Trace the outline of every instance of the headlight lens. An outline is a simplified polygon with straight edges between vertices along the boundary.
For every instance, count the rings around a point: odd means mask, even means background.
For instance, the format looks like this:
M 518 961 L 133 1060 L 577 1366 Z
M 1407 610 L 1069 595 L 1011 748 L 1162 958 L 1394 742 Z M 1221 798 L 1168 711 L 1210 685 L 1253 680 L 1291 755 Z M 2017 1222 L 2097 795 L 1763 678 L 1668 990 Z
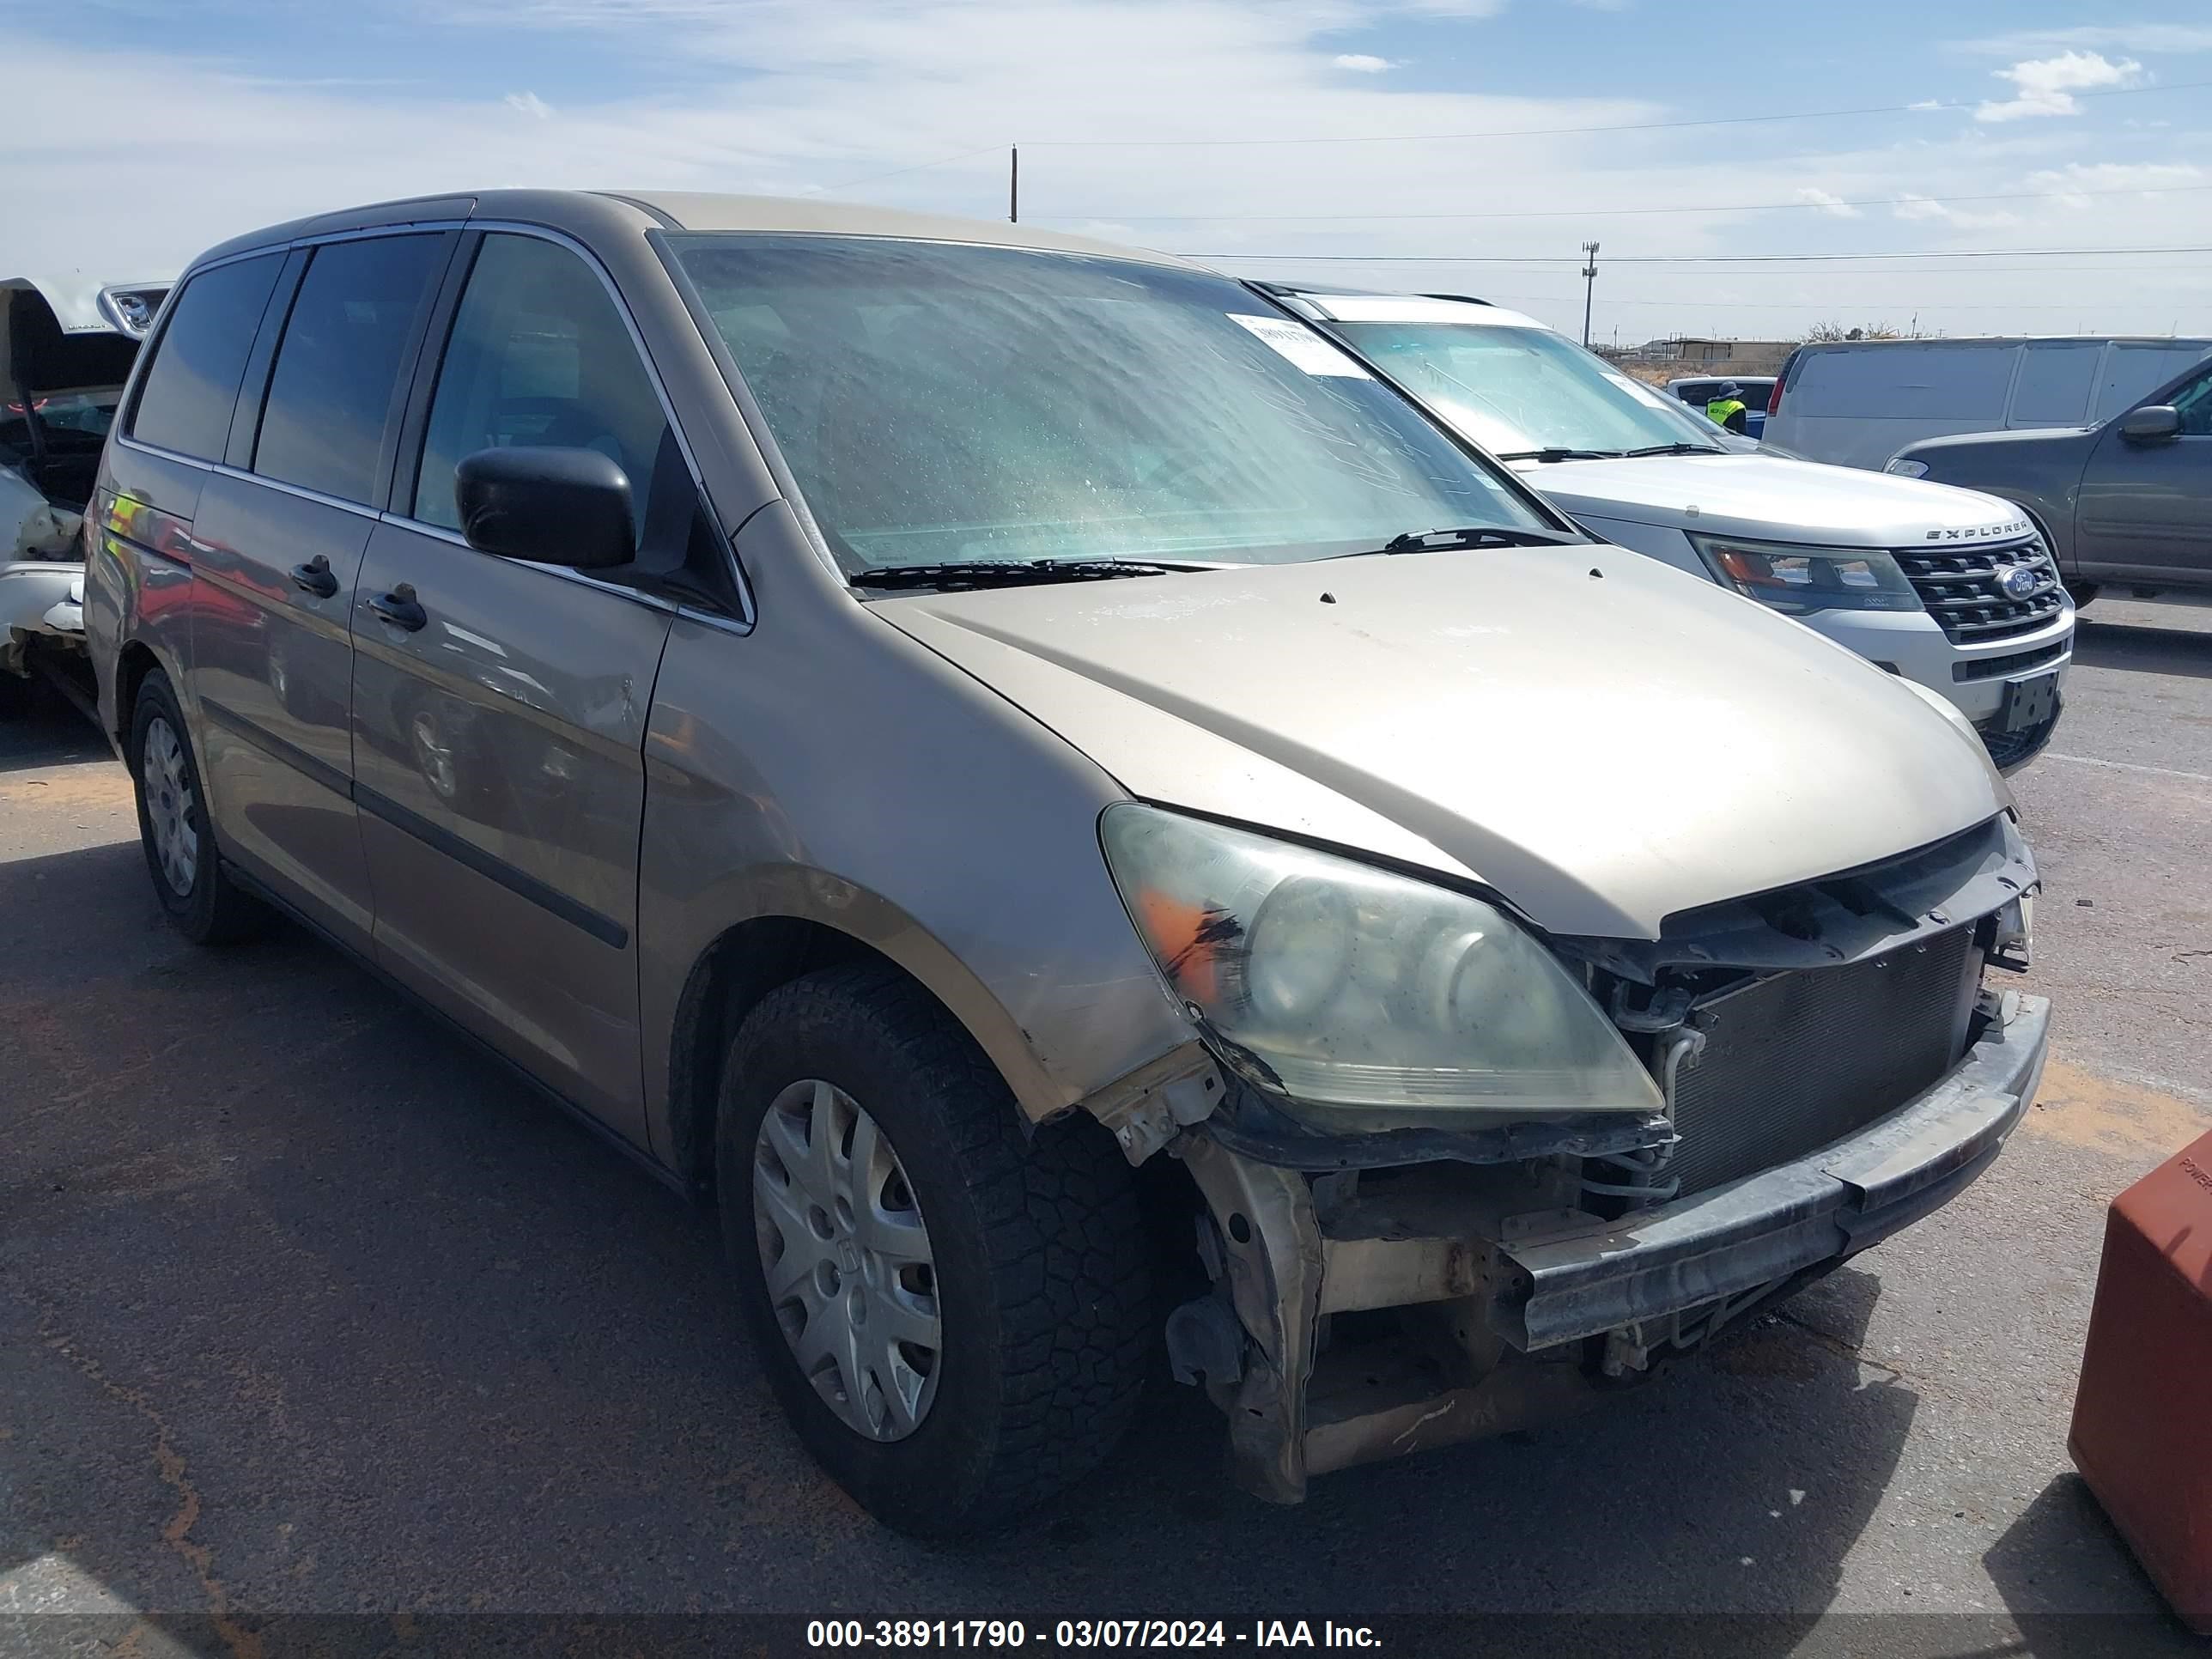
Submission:
M 1205 1018 L 1230 1066 L 1322 1127 L 1364 1129 L 1418 1124 L 1463 1127 L 1472 1117 L 1538 1118 L 1595 1111 L 1657 1112 L 1663 1103 L 1656 1083 L 1582 985 L 1553 955 L 1496 908 L 1460 893 L 1266 837 L 1129 803 L 1107 811 L 1101 833 L 1112 875 L 1139 931 L 1176 994 Z
M 1725 585 L 1776 610 L 1795 615 L 1838 609 L 1897 611 L 1920 611 L 1923 603 L 1890 554 L 1877 550 L 1845 550 L 1697 535 L 1689 538 L 1716 576 Z
M 1929 469 L 1928 464 L 1918 459 L 1900 457 L 1889 459 L 1884 469 L 1887 474 L 1913 478 L 1924 477 Z

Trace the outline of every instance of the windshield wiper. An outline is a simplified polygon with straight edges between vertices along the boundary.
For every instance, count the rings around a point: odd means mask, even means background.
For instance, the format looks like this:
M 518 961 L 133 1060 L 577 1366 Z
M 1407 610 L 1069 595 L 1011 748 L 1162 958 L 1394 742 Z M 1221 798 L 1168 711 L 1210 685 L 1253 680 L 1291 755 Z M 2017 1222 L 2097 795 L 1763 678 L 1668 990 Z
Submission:
M 1579 449 L 1556 446 L 1516 452 L 1498 453 L 1496 459 L 1509 461 L 1528 459 L 1544 463 L 1578 460 L 1618 459 L 1623 452 L 1609 450 Z
M 849 577 L 855 586 L 890 589 L 927 588 L 951 591 L 1058 581 L 1078 581 L 1171 574 L 1179 569 L 1200 569 L 1210 567 L 1110 558 L 1076 559 L 1037 558 L 1023 560 L 978 560 L 864 568 Z
M 1481 526 L 1401 532 L 1379 548 L 1331 556 L 1337 558 L 1492 547 L 1522 546 L 1559 546 L 1580 544 L 1584 538 L 1560 532 L 1531 528 Z
M 1714 454 L 1731 453 L 1721 447 L 1683 441 L 1668 443 L 1632 449 L 1623 452 L 1623 459 L 1667 455 Z

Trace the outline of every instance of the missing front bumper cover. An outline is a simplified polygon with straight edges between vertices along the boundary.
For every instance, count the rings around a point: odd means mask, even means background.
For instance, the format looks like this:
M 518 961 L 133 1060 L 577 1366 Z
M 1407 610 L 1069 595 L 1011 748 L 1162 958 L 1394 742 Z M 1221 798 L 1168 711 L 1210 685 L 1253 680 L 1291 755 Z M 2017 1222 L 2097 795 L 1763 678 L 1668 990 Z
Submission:
M 1224 1144 L 1211 1122 L 1178 1143 L 1224 1239 L 1226 1284 L 1251 1346 L 1229 1407 L 1233 1464 L 1246 1487 L 1279 1502 L 1302 1498 L 1309 1474 L 1496 1432 L 1572 1411 L 1605 1386 L 1583 1343 L 1621 1328 L 1681 1328 L 1703 1310 L 1756 1307 L 1937 1209 L 1987 1169 L 2033 1099 L 2045 1056 L 2050 1005 L 2044 999 L 2006 996 L 1961 1060 L 1937 1083 L 1861 1131 L 1824 1149 L 1688 1198 L 1608 1222 L 1586 1218 L 1532 1231 L 1510 1224 L 1501 1192 L 1468 1203 L 1358 1201 L 1322 1218 L 1305 1176 Z M 1403 1316 L 1416 1337 L 1388 1363 L 1348 1364 L 1322 1340 L 1333 1318 L 1386 1306 Z M 1499 1182 L 1510 1170 L 1465 1170 L 1464 1180 Z

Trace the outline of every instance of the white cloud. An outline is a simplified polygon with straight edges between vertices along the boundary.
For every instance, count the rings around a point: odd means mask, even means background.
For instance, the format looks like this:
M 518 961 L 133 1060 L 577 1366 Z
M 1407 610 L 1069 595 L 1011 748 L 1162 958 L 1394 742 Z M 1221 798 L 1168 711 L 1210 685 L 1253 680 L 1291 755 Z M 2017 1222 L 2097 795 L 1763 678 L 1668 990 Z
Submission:
M 2148 193 L 2212 185 L 2212 171 L 2191 164 L 2146 163 L 2069 164 L 2061 168 L 2039 171 L 2027 175 L 2028 188 L 2054 193 L 2063 206 L 2078 210 L 2091 207 L 2094 197 L 2141 191 Z
M 2101 48 L 2153 53 L 2182 53 L 2212 51 L 2212 25 L 2130 23 L 2029 30 L 1960 43 L 1963 50 L 2015 57 L 2066 48 Z
M 1996 228 L 2020 224 L 2020 216 L 2008 210 L 1983 210 L 1959 209 L 1950 204 L 1914 192 L 1904 192 L 1891 210 L 1895 219 L 1939 223 L 1959 228 Z
M 1334 67 L 1348 71 L 1368 74 L 1379 74 L 1398 66 L 1390 60 L 1374 55 L 1360 53 L 1347 53 L 1336 55 L 1331 61 Z
M 1815 187 L 1802 187 L 1795 193 L 1797 201 L 1819 208 L 1830 216 L 1840 218 L 1857 218 L 1862 216 L 1858 209 L 1832 192 Z
M 551 107 L 533 91 L 507 94 L 503 101 L 509 108 L 542 120 L 550 118 L 553 112 Z
M 1998 78 L 2012 82 L 2017 93 L 2009 100 L 1984 101 L 1974 112 L 1977 121 L 2002 122 L 2032 117 L 2073 115 L 2079 112 L 2080 104 L 2071 94 L 2077 91 L 2132 85 L 2142 75 L 2142 64 L 2130 58 L 2114 62 L 2098 53 L 2069 50 L 2051 58 L 2024 60 L 1993 73 Z

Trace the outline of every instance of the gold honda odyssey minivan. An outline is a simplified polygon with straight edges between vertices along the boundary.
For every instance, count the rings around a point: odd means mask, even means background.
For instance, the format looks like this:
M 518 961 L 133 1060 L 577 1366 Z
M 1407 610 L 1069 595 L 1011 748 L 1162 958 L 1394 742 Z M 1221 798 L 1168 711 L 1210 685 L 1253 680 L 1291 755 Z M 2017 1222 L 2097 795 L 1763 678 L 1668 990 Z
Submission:
M 800 201 L 512 191 L 397 203 L 276 227 L 208 252 L 165 303 L 104 452 L 83 605 L 106 727 L 134 774 L 154 895 L 185 933 L 215 944 L 280 911 L 356 954 L 665 1177 L 714 1201 L 759 1353 L 804 1443 L 878 1517 L 925 1534 L 986 1525 L 1079 1478 L 1114 1447 L 1155 1364 L 1218 1402 L 1238 1479 L 1287 1502 L 1320 1472 L 1532 1422 L 1651 1370 L 1950 1199 L 1996 1157 L 2040 1074 L 2048 1006 L 1988 981 L 2025 963 L 2034 869 L 1975 732 L 1944 705 L 1747 599 L 1589 538 L 1270 299 L 1185 262 L 1043 233 Z

